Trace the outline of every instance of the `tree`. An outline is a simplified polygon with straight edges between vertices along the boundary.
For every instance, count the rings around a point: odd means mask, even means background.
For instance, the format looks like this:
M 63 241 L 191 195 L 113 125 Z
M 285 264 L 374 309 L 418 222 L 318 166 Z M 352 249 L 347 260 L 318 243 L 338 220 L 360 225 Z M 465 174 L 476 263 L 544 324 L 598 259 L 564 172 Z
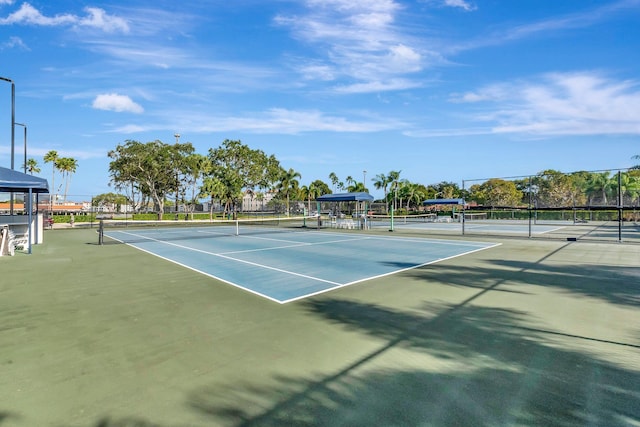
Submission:
M 128 200 L 126 196 L 121 194 L 111 192 L 97 195 L 92 198 L 92 206 L 98 208 L 103 211 L 111 211 L 109 212 L 119 211 L 121 206 L 127 204 Z
M 630 169 L 636 170 L 640 170 L 640 164 L 639 164 L 631 167 Z M 640 160 L 640 155 L 636 155 L 632 156 L 633 161 L 634 160 Z
M 492 178 L 481 184 L 473 185 L 470 189 L 471 193 L 470 197 L 478 203 L 492 208 L 497 207 L 509 207 L 518 206 L 522 200 L 522 192 L 516 188 L 516 184 L 512 181 L 508 181 L 497 178 Z
M 532 181 L 538 187 L 537 199 L 540 206 L 547 207 L 564 207 L 573 206 L 575 202 L 575 193 L 576 189 L 574 181 L 571 176 L 555 170 L 545 170 L 537 175 Z
M 390 171 L 387 176 L 387 180 L 390 185 L 392 193 L 393 193 L 393 205 L 395 211 L 395 207 L 396 208 L 398 188 L 399 184 L 398 183 L 401 172 L 402 171 Z
M 347 187 L 347 191 L 350 192 L 367 192 L 368 194 L 368 189 L 366 189 L 365 184 L 362 182 L 358 182 L 352 181 L 352 184 Z
M 423 185 L 418 183 L 414 183 L 408 182 L 404 190 L 405 196 L 407 200 L 407 208 L 410 209 L 413 202 L 418 211 L 421 205 L 422 201 L 427 198 L 428 193 L 427 188 Z
M 611 186 L 612 182 L 609 171 L 606 172 L 592 173 L 585 183 L 585 189 L 588 199 L 589 204 L 595 203 L 599 200 L 604 205 L 608 205 L 607 196 L 611 194 L 612 187 Z
M 38 164 L 36 160 L 30 157 L 27 161 L 26 166 L 26 170 L 27 170 L 29 174 L 33 175 L 35 173 L 40 173 L 41 171 Z
M 54 195 L 50 194 L 50 210 L 52 210 L 53 202 L 55 198 L 55 171 L 57 170 L 58 153 L 54 150 L 50 150 L 45 154 L 44 159 L 44 163 L 52 163 L 52 182 L 51 187 L 54 192 Z
M 57 162 L 57 166 L 58 170 L 62 173 L 62 177 L 65 183 L 65 188 L 63 197 L 63 201 L 66 202 L 70 180 L 71 174 L 75 173 L 78 165 L 77 160 L 68 156 L 63 158 L 58 158 Z
M 193 152 L 193 147 L 189 144 L 171 146 L 158 140 L 146 143 L 142 143 L 132 140 L 127 140 L 124 145 L 118 145 L 115 150 L 110 151 L 108 155 L 112 160 L 109 167 L 111 178 L 111 183 L 117 187 L 128 186 L 139 191 L 152 199 L 159 219 L 162 219 L 166 196 L 171 192 L 176 191 L 176 153 Z
M 436 192 L 433 194 L 433 198 L 439 198 L 436 196 L 441 196 L 441 198 L 447 198 L 447 199 L 459 197 L 461 195 L 461 191 L 457 184 L 452 182 L 442 181 L 442 182 L 429 186 Z
M 307 212 L 310 213 L 311 211 L 311 200 L 316 198 L 324 194 L 331 194 L 331 191 L 327 184 L 320 180 L 315 180 L 308 186 L 303 186 L 300 188 L 300 192 L 303 199 L 307 199 Z
M 332 171 L 329 175 L 329 179 L 330 179 L 333 186 L 334 192 L 338 185 L 338 184 L 340 181 L 336 174 L 333 172 Z
M 232 208 L 235 210 L 236 206 L 241 199 L 244 190 L 253 190 L 257 188 L 269 188 L 278 182 L 281 170 L 278 160 L 273 155 L 267 156 L 263 151 L 251 149 L 240 141 L 225 140 L 217 149 L 209 149 L 208 157 L 211 163 L 211 170 L 209 175 L 223 183 L 225 190 L 223 197 L 225 205 L 225 213 Z
M 290 168 L 290 169 L 286 171 L 282 170 L 279 182 L 277 188 L 278 192 L 283 195 L 286 199 L 286 205 L 287 215 L 291 214 L 290 213 L 290 194 L 298 190 L 299 182 L 296 178 L 301 178 L 300 173 Z
M 206 156 L 194 153 L 187 156 L 184 160 L 184 168 L 186 184 L 191 190 L 191 196 L 189 200 L 189 207 L 188 211 L 191 216 L 193 220 L 193 213 L 195 206 L 198 189 L 198 185 L 202 177 L 211 170 L 211 164 L 209 160 Z
M 226 188 L 223 182 L 216 178 L 211 176 L 204 177 L 203 183 L 200 189 L 199 197 L 210 197 L 210 220 L 213 219 L 213 214 L 214 202 L 216 198 L 221 201 L 224 196 L 226 192 Z
M 379 174 L 372 178 L 372 180 L 375 188 L 379 190 L 379 189 L 383 189 L 384 195 L 384 200 L 387 201 L 387 198 L 388 186 L 390 182 L 388 176 L 384 174 Z M 385 208 L 386 212 L 384 213 L 388 213 L 388 203 L 385 203 Z

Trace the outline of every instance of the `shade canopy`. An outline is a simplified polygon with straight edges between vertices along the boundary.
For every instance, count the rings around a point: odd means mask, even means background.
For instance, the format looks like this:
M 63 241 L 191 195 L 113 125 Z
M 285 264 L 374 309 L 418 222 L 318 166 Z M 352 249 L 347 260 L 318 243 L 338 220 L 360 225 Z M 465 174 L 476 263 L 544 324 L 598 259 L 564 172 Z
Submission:
M 364 192 L 355 192 L 351 193 L 346 193 L 326 194 L 321 196 L 316 199 L 319 202 L 330 202 L 353 201 L 368 201 L 370 202 L 374 200 L 374 197 L 368 193 Z
M 29 192 L 30 189 L 32 193 L 49 193 L 49 189 L 47 180 L 17 171 L 2 167 L 0 167 L 0 192 Z
M 423 205 L 464 205 L 465 203 L 464 199 L 460 198 L 452 198 L 450 199 L 428 199 L 424 201 L 423 200 Z

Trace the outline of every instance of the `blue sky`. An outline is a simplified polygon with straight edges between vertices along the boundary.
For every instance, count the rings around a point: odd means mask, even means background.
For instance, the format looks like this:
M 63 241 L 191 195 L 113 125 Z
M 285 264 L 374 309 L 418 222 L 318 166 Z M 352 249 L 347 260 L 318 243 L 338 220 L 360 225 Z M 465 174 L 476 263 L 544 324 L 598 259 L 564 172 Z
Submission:
M 370 185 L 372 176 L 400 169 L 402 178 L 426 184 L 467 179 L 527 175 L 551 168 L 566 172 L 628 167 L 638 162 L 630 158 L 640 152 L 640 0 L 599 1 L 481 0 L 196 0 L 28 1 L 0 0 L 0 75 L 16 81 L 16 121 L 28 125 L 28 155 L 39 161 L 44 177 L 50 179 L 51 169 L 41 158 L 49 149 L 79 161 L 68 192 L 81 198 L 110 191 L 107 152 L 126 140 L 175 142 L 175 133 L 203 154 L 226 139 L 239 139 L 249 146 L 277 156 L 283 166 L 301 172 L 303 185 L 334 172 L 342 179 L 351 176 Z M 10 84 L 0 81 L 0 166 L 10 166 Z M 23 164 L 23 128 L 16 127 L 16 169 Z

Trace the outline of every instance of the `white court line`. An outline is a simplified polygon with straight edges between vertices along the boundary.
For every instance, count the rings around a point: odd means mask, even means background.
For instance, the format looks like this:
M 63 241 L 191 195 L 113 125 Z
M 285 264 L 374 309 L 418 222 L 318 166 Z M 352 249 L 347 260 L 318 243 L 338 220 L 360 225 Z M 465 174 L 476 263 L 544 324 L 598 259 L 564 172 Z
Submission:
M 299 242 L 296 244 L 267 248 L 251 249 L 235 251 L 225 252 L 220 253 L 222 254 L 237 254 L 255 252 L 276 250 L 304 246 L 317 246 L 336 243 L 349 242 L 365 240 L 369 240 L 371 238 L 364 237 L 362 238 L 358 238 L 335 240 L 331 241 L 315 242 Z

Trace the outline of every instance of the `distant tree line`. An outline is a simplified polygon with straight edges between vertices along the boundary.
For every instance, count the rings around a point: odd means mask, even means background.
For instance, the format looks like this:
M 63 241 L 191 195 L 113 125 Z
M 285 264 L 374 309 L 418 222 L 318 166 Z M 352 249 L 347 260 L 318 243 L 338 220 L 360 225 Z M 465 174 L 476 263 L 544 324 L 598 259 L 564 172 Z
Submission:
M 328 174 L 329 184 L 318 178 L 308 185 L 300 185 L 301 174 L 293 169 L 283 167 L 275 156 L 250 147 L 237 140 L 226 139 L 218 148 L 210 148 L 206 155 L 196 153 L 192 143 L 167 144 L 157 140 L 145 143 L 127 140 L 108 153 L 110 182 L 120 194 L 110 193 L 93 198 L 95 203 L 128 204 L 138 210 L 153 206 L 153 210 L 161 218 L 167 204 L 182 206 L 183 211 L 192 214 L 199 200 L 208 199 L 213 210 L 215 201 L 222 206 L 225 214 L 236 214 L 245 193 L 261 201 L 267 192 L 284 203 L 288 214 L 291 200 L 306 201 L 311 210 L 311 201 L 322 195 L 337 192 L 369 192 L 365 182 L 359 182 L 349 175 L 343 181 L 333 172 Z M 441 198 L 463 198 L 469 203 L 486 207 L 514 207 L 527 206 L 533 199 L 538 206 L 581 206 L 593 204 L 607 205 L 618 193 L 618 177 L 608 172 L 578 172 L 567 174 L 553 170 L 545 170 L 534 176 L 510 180 L 495 178 L 462 189 L 453 181 L 427 185 L 401 178 L 400 170 L 375 175 L 371 180 L 375 189 L 383 191 L 385 210 L 420 211 L 424 199 Z M 640 196 L 640 167 L 623 173 L 621 179 L 622 191 L 626 198 L 637 204 Z

